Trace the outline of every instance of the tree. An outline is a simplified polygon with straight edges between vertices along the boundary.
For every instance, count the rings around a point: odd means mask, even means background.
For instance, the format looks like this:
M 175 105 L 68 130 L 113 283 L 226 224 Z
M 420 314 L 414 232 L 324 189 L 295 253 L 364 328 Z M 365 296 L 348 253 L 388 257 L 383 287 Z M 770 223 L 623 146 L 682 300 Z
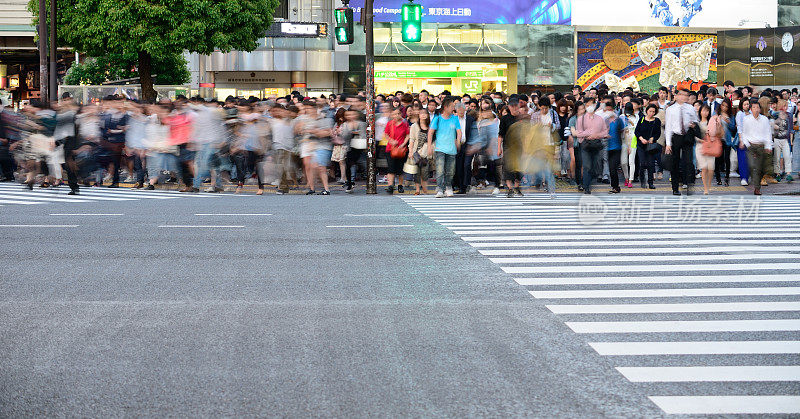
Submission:
M 80 63 L 74 63 L 67 71 L 64 82 L 71 85 L 84 84 L 100 84 L 112 81 L 139 77 L 137 66 L 138 56 L 133 54 L 109 54 L 99 57 L 91 57 Z M 182 54 L 170 54 L 164 57 L 153 57 L 152 67 L 153 79 L 153 84 L 170 85 L 177 85 L 189 82 L 191 78 L 186 61 Z
M 259 40 L 273 21 L 273 13 L 280 0 L 57 0 L 58 11 L 56 19 L 59 44 L 72 47 L 91 56 L 100 57 L 109 54 L 131 54 L 136 55 L 144 100 L 155 100 L 155 92 L 153 88 L 153 57 L 163 57 L 184 51 L 209 54 L 216 50 L 227 52 L 231 50 L 251 51 L 257 48 Z M 34 25 L 38 19 L 38 0 L 30 0 L 29 9 L 34 15 Z

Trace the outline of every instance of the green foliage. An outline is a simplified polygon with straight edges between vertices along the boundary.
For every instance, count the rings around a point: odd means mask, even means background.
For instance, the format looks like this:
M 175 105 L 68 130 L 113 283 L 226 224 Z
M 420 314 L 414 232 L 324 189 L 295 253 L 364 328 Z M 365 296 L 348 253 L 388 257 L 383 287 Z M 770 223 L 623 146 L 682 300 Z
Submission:
M 90 57 L 81 63 L 72 65 L 68 70 L 63 83 L 70 85 L 86 84 L 97 85 L 110 81 L 140 77 L 136 70 L 138 58 L 137 54 L 109 54 L 99 57 Z M 191 77 L 184 57 L 180 54 L 170 54 L 166 56 L 153 58 L 152 69 L 154 76 L 154 83 L 160 85 L 176 85 L 188 83 Z
M 217 49 L 224 51 L 236 50 L 251 51 L 257 47 L 257 41 L 272 23 L 274 11 L 280 0 L 58 0 L 57 24 L 59 44 L 72 47 L 91 56 L 103 56 L 110 53 L 127 54 L 146 53 L 154 57 L 162 57 L 186 50 L 207 55 Z M 38 16 L 38 0 L 29 0 L 29 11 Z M 38 19 L 34 17 L 34 25 Z

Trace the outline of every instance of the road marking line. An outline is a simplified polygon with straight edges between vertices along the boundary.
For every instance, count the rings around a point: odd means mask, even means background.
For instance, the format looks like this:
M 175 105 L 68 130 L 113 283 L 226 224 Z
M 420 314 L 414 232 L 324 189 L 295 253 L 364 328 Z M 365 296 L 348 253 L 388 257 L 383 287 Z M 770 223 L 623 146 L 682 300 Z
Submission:
M 642 255 L 602 256 L 571 256 L 527 257 L 523 256 L 509 257 L 493 257 L 489 258 L 493 263 L 500 264 L 511 264 L 530 263 L 534 264 L 555 263 L 574 263 L 605 262 L 609 263 L 640 262 L 702 261 L 717 261 L 730 260 L 737 261 L 741 260 L 772 259 L 778 260 L 785 259 L 796 260 L 800 259 L 800 255 L 795 254 L 743 253 L 736 254 L 726 254 L 722 255 L 712 254 L 688 255 Z
M 609 277 L 558 277 L 536 278 L 513 278 L 517 283 L 524 286 L 551 285 L 605 285 L 628 284 L 666 284 L 689 283 L 719 283 L 736 282 L 740 283 L 757 282 L 795 282 L 800 281 L 800 275 L 794 274 L 763 274 L 761 275 L 733 276 L 727 275 L 714 275 L 660 276 L 633 276 L 627 277 L 623 276 Z
M 697 313 L 720 312 L 771 312 L 800 311 L 800 301 L 770 301 L 768 302 L 745 302 L 723 303 L 690 303 L 660 304 L 603 304 L 581 305 L 547 305 L 546 307 L 556 314 L 608 314 L 657 313 Z
M 567 235 L 556 235 L 552 234 L 532 236 L 534 235 L 506 236 L 469 236 L 461 237 L 464 241 L 537 241 L 551 240 L 556 237 L 577 240 L 585 238 L 612 240 L 622 240 L 626 242 L 629 239 L 648 239 L 653 240 L 653 245 L 656 241 L 656 237 L 652 234 L 628 234 L 606 235 L 596 235 L 592 234 L 580 235 L 571 234 Z M 764 234 L 739 233 L 733 232 L 731 233 L 715 233 L 714 237 L 738 239 L 743 238 L 764 239 Z M 657 236 L 658 240 L 669 238 L 707 238 L 709 234 L 678 234 L 664 233 Z M 771 234 L 771 239 L 781 238 L 782 239 L 789 239 L 796 238 L 798 234 L 781 233 Z M 486 234 L 483 232 L 477 232 L 476 234 Z
M 0 225 L 0 228 L 74 228 L 80 225 L 65 225 L 47 224 L 35 225 L 37 224 L 21 225 L 17 225 L 8 224 L 4 225 Z
M 800 287 L 750 287 L 748 288 L 703 288 L 637 289 L 603 290 L 570 290 L 548 291 L 528 291 L 534 298 L 541 299 L 622 298 L 641 298 L 674 297 L 715 296 L 748 296 L 759 295 L 763 296 L 772 295 L 800 295 Z
M 590 346 L 599 354 L 605 356 L 635 356 L 658 355 L 714 355 L 737 354 L 800 354 L 800 341 L 679 341 L 677 342 L 589 342 Z
M 415 225 L 406 224 L 402 225 L 357 225 L 343 226 L 329 225 L 325 228 L 395 228 L 408 227 L 412 227 Z
M 260 214 L 256 213 L 244 213 L 240 214 L 230 213 L 217 213 L 219 214 L 211 213 L 196 213 L 195 216 L 272 216 L 273 214 L 264 213 Z
M 800 413 L 800 396 L 779 395 L 761 396 L 735 395 L 733 396 L 649 396 L 649 399 L 667 414 L 700 415 L 731 414 L 795 414 Z
M 60 202 L 91 202 L 91 201 L 79 199 L 74 199 L 54 198 L 42 196 L 38 196 L 34 197 L 27 194 L 21 193 L 17 194 L 13 193 L 4 193 L 0 194 L 0 198 L 7 198 L 24 200 L 31 201 Z
M 666 253 L 692 253 L 696 254 L 715 253 L 728 253 L 761 251 L 765 250 L 764 246 L 736 246 L 726 247 L 722 246 L 710 247 L 668 247 L 646 248 L 636 248 L 632 246 L 628 248 L 623 249 L 615 248 L 570 248 L 568 252 L 579 255 L 586 254 L 603 254 L 626 255 L 636 256 L 645 254 L 650 255 L 660 255 Z M 486 256 L 536 255 L 563 255 L 566 249 L 556 248 L 549 249 L 478 249 L 479 253 Z M 768 251 L 793 252 L 800 252 L 800 246 L 769 246 Z M 649 256 L 641 256 L 651 260 Z M 627 242 L 625 246 L 630 246 Z M 795 256 L 800 258 L 800 255 Z
M 379 214 L 375 213 L 377 214 L 344 214 L 344 216 L 355 217 L 393 217 L 418 216 L 425 216 L 422 214 L 393 214 L 389 213 L 385 214 Z
M 28 205 L 43 204 L 46 202 L 38 201 L 20 201 L 16 200 L 0 199 L 0 203 L 7 204 L 15 204 Z
M 800 319 L 768 319 L 764 320 L 724 320 L 702 321 L 629 321 L 607 322 L 565 322 L 566 325 L 576 333 L 680 333 L 703 332 L 750 332 L 773 331 L 800 331 Z
M 634 232 L 622 231 L 617 234 L 606 234 L 602 232 L 565 232 L 559 229 L 542 229 L 528 228 L 530 229 L 506 230 L 468 230 L 458 231 L 458 235 L 472 235 L 476 236 L 494 234 L 540 234 L 539 239 L 564 238 L 580 239 L 585 238 L 617 240 L 624 240 L 628 238 L 636 238 L 640 239 L 651 238 L 656 243 L 656 237 L 653 232 L 638 231 Z M 731 229 L 720 229 L 706 233 L 697 233 L 698 230 L 687 229 L 683 232 L 675 232 L 681 230 L 670 230 L 666 233 L 658 233 L 658 238 L 707 237 L 711 234 L 715 237 L 759 237 L 764 238 L 767 232 L 770 236 L 791 237 L 797 237 L 800 233 L 800 228 L 770 229 L 757 229 L 740 233 Z M 504 236 L 496 236 L 498 240 L 504 240 Z
M 680 265 L 592 265 L 570 266 L 508 267 L 501 267 L 501 269 L 507 273 L 574 273 L 585 272 L 589 273 L 608 272 L 657 272 L 665 270 L 685 272 L 694 271 L 726 271 L 749 270 L 767 270 L 800 269 L 800 263 L 771 263 L 753 264 L 743 263 L 739 264 L 731 263 L 726 264 L 702 264 Z
M 755 382 L 800 381 L 800 366 L 691 366 L 689 367 L 616 367 L 616 369 L 632 382 Z
M 159 225 L 158 228 L 245 228 L 245 226 L 241 225 Z
M 477 248 L 494 247 L 551 247 L 555 248 L 562 247 L 566 247 L 570 250 L 577 245 L 584 246 L 601 246 L 608 247 L 609 241 L 558 241 L 550 242 L 542 241 L 540 242 L 469 242 L 470 245 Z M 696 245 L 717 244 L 742 243 L 748 244 L 755 243 L 762 244 L 762 240 L 757 238 L 745 239 L 731 239 L 686 240 L 682 240 L 662 241 L 658 243 L 662 245 L 691 246 Z M 655 243 L 651 240 L 645 240 L 629 241 L 625 240 L 625 245 L 631 248 L 652 246 Z M 800 238 L 795 239 L 770 240 L 769 244 L 800 244 Z
M 50 216 L 122 216 L 125 214 L 121 213 L 51 213 Z

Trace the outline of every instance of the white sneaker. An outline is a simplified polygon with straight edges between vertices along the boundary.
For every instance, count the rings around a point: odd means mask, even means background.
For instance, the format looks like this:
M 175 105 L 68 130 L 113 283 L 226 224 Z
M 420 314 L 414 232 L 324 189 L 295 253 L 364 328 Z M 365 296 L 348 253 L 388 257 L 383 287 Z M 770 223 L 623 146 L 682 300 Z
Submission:
M 736 178 L 740 177 L 738 173 L 734 171 L 730 173 L 730 177 L 734 177 Z
M 549 195 L 550 199 L 554 199 L 556 198 L 556 194 L 555 192 L 551 192 Z
M 495 187 L 492 192 L 491 194 L 494 195 L 499 195 L 500 193 L 500 189 L 496 187 Z
M 435 196 L 435 198 L 443 198 L 444 196 L 444 195 L 441 190 L 438 190 Z
M 454 195 L 453 189 L 451 188 L 447 188 L 445 194 L 446 197 L 453 197 Z
M 744 186 L 748 186 L 748 184 L 747 180 L 743 179 L 741 181 L 741 185 Z

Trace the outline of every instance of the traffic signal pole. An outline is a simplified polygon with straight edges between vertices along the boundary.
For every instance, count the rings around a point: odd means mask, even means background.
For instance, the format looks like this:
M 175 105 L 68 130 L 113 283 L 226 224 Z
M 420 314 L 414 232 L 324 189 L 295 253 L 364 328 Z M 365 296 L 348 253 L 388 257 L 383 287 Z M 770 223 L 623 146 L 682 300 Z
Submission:
M 367 175 L 366 194 L 377 194 L 377 185 L 376 154 L 375 111 L 374 49 L 373 28 L 373 0 L 366 0 L 363 11 L 364 16 L 366 39 L 366 56 L 365 60 L 366 76 L 366 97 L 367 107 L 366 112 L 367 126 Z

